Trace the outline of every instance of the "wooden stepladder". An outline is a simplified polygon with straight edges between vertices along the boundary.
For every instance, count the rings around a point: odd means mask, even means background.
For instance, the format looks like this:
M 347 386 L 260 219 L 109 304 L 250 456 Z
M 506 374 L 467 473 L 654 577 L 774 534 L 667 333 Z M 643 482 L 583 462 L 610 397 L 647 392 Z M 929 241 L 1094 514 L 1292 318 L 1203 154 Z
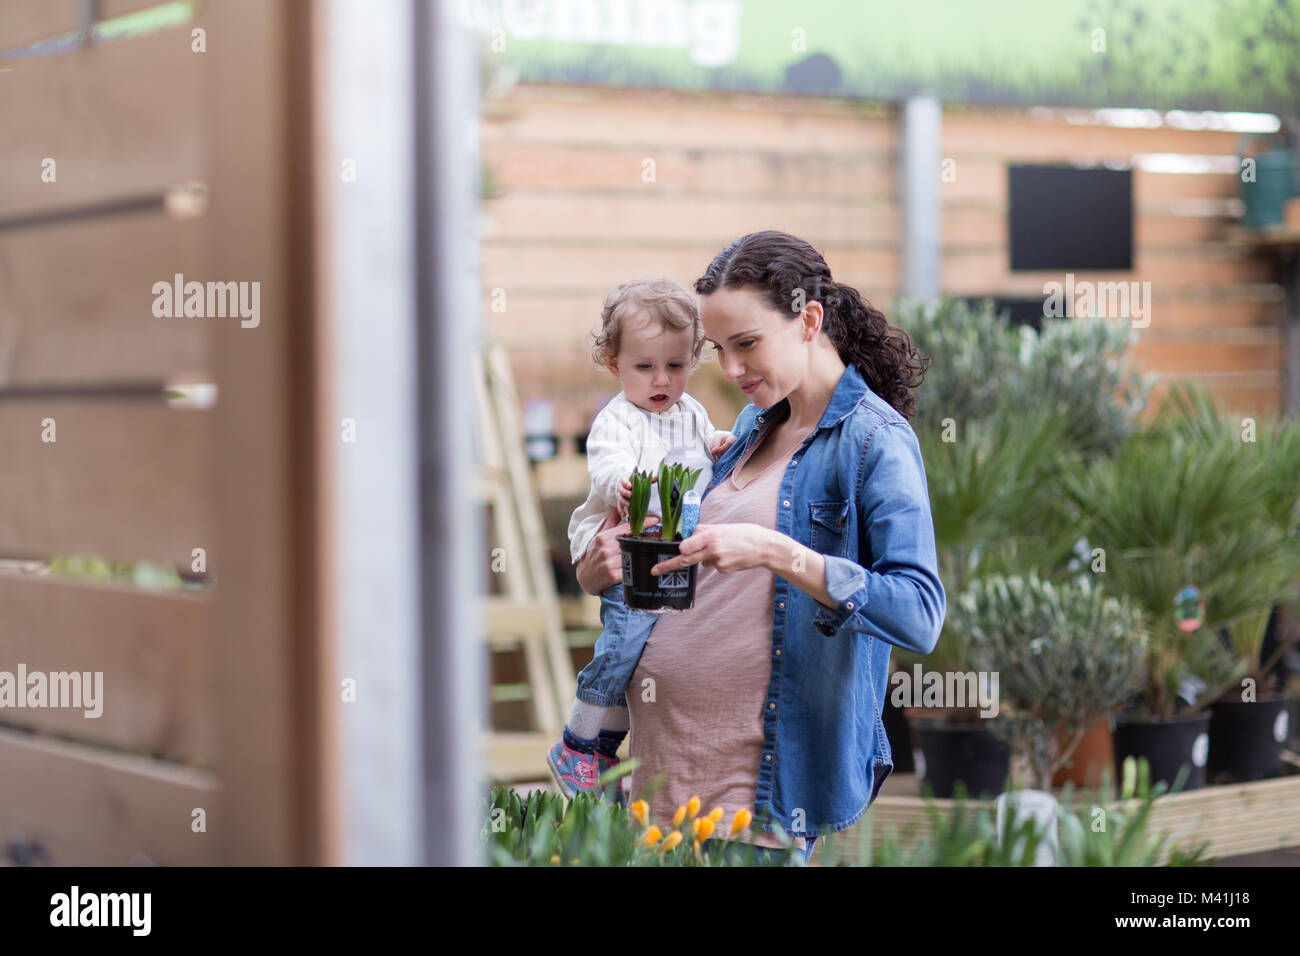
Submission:
M 525 453 L 518 397 L 505 349 L 490 340 L 473 358 L 473 378 L 479 415 L 477 503 L 489 507 L 488 529 L 495 544 L 485 556 L 488 562 L 488 592 L 481 598 L 484 611 L 484 630 L 490 654 L 522 648 L 530 691 L 534 730 L 521 732 L 489 729 L 484 743 L 486 771 L 494 783 L 545 778 L 545 753 L 560 736 L 576 683 L 551 566 L 539 498 Z

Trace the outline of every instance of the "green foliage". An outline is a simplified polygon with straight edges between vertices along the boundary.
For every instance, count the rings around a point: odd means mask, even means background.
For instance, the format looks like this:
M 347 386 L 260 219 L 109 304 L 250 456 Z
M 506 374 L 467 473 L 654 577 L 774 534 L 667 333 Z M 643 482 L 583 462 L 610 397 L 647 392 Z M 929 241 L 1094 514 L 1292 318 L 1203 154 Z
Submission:
M 990 729 L 1029 761 L 1036 789 L 1049 790 L 1052 775 L 1070 759 L 1089 726 L 1122 706 L 1141 686 L 1140 662 L 1145 636 L 1139 611 L 1124 602 L 1106 596 L 1087 575 L 1057 586 L 1032 574 L 1027 577 L 997 575 L 972 582 L 958 598 L 949 615 L 953 629 L 965 638 L 974 670 L 998 674 L 1000 718 L 990 722 Z M 1060 734 L 1068 735 L 1064 747 L 1057 742 Z
M 1128 353 L 1131 332 L 1129 320 L 1114 321 L 1102 318 L 1044 319 L 1041 333 L 1027 326 L 1021 328 L 1020 357 L 1016 389 L 1020 405 L 1048 409 L 1058 417 L 1068 443 L 1087 458 L 1114 454 L 1133 431 L 1148 402 L 1154 376 L 1137 374 L 1130 365 Z
M 587 865 L 592 866 L 785 866 L 803 858 L 795 848 L 771 855 L 757 852 L 753 845 L 716 836 L 703 842 L 698 853 L 689 838 L 666 852 L 639 839 L 642 829 L 627 810 L 610 801 L 588 793 L 579 793 L 569 802 L 561 795 L 535 791 L 523 799 L 511 788 L 497 785 L 482 805 L 484 821 L 480 836 L 491 866 Z M 621 765 L 602 777 L 603 784 L 623 772 Z
M 204 586 L 185 581 L 175 569 L 169 566 L 147 561 L 114 561 L 96 556 L 70 555 L 60 555 L 52 558 L 48 564 L 48 573 L 53 576 L 124 585 L 147 590 L 168 590 Z
M 637 468 L 630 477 L 631 491 L 629 502 L 629 519 L 631 535 L 639 535 L 643 533 L 650 500 L 651 487 L 654 476 L 649 472 Z
M 1102 318 L 1043 318 L 1040 332 L 1029 326 L 1016 327 L 989 299 L 975 307 L 959 299 L 945 298 L 931 304 L 904 299 L 895 305 L 893 321 L 907 331 L 913 345 L 932 360 L 922 387 L 916 392 L 916 431 L 939 431 L 947 418 L 964 427 L 966 423 L 1043 408 L 1054 417 L 1067 445 L 1087 457 L 1113 453 L 1133 430 L 1149 396 L 1154 377 L 1137 374 L 1129 364 L 1130 323 Z
M 1186 846 L 1180 833 L 1152 833 L 1151 814 L 1156 800 L 1170 789 L 1164 782 L 1151 789 L 1147 760 L 1128 757 L 1124 765 L 1124 785 L 1118 805 L 1073 804 L 1073 790 L 1069 786 L 1056 809 L 1057 832 L 1055 858 L 1056 866 L 1182 866 L 1205 865 L 1208 843 Z M 1018 820 L 1009 812 L 1002 840 L 998 839 L 994 803 L 970 803 L 960 782 L 950 812 L 943 813 L 934 800 L 927 801 L 928 833 L 918 836 L 914 825 L 903 830 L 886 829 L 878 840 L 869 839 L 865 855 L 866 866 L 1033 866 L 1038 848 L 1046 837 L 1046 827 L 1027 815 Z M 1101 792 L 1111 792 L 1108 773 Z M 1174 786 L 1182 785 L 1185 768 Z M 828 846 L 829 857 L 836 851 Z
M 1060 491 L 1065 476 L 1115 451 L 1134 430 L 1150 389 L 1150 378 L 1132 374 L 1127 359 L 1129 325 L 1099 318 L 1043 319 L 1041 332 L 1015 326 L 987 300 L 977 307 L 948 297 L 930 305 L 904 300 L 896 305 L 894 320 L 907 331 L 914 345 L 932 360 L 921 388 L 916 391 L 917 411 L 913 426 L 922 450 L 934 520 L 941 578 L 950 594 L 961 594 L 969 581 L 995 574 L 1032 574 L 1061 582 L 1077 570 L 1076 548 L 1082 537 L 1080 508 Z M 964 637 L 946 625 L 935 650 L 926 662 L 940 669 L 968 669 Z M 895 651 L 901 667 L 921 658 Z
M 1103 550 L 1108 590 L 1128 596 L 1146 614 L 1150 626 L 1144 694 L 1146 709 L 1155 716 L 1169 716 L 1176 712 L 1178 688 L 1190 676 L 1208 686 L 1196 703 L 1202 707 L 1249 670 L 1249 662 L 1238 660 L 1224 650 L 1216 632 L 1221 628 L 1254 630 L 1273 605 L 1293 598 L 1300 575 L 1300 539 L 1279 524 L 1273 514 L 1289 511 L 1267 450 L 1256 443 L 1243 443 L 1237 431 L 1215 423 L 1207 413 L 1206 397 L 1189 385 L 1174 390 L 1155 427 L 1128 439 L 1116 457 L 1097 461 L 1083 474 L 1066 476 L 1063 489 L 1079 510 L 1089 545 Z M 1174 602 L 1179 589 L 1190 585 L 1199 588 L 1205 599 L 1206 617 L 1199 629 L 1180 630 Z
M 703 469 L 690 469 L 679 463 L 670 465 L 666 462 L 662 462 L 658 474 L 658 483 L 661 507 L 662 540 L 671 541 L 680 539 L 680 531 L 682 496 L 693 487 Z
M 930 304 L 904 298 L 895 304 L 891 321 L 905 330 L 914 346 L 931 361 L 922 386 L 915 392 L 916 414 L 912 424 L 917 433 L 940 431 L 946 417 L 962 422 L 985 419 L 1008 403 L 1008 385 L 1015 380 L 1019 364 L 1019 333 L 989 300 L 974 308 L 963 300 L 946 297 Z
M 1147 758 L 1136 760 L 1130 756 L 1124 760 L 1121 805 L 1106 807 L 1094 805 L 1073 806 L 1073 791 L 1068 786 L 1058 813 L 1059 863 L 1070 866 L 1194 866 L 1207 864 L 1208 841 L 1186 847 L 1179 832 L 1167 834 L 1150 832 L 1150 819 L 1155 800 L 1170 790 L 1180 790 L 1189 772 L 1187 767 L 1182 768 L 1171 787 L 1162 781 L 1151 787 Z M 1110 792 L 1109 770 L 1103 772 L 1102 792 Z

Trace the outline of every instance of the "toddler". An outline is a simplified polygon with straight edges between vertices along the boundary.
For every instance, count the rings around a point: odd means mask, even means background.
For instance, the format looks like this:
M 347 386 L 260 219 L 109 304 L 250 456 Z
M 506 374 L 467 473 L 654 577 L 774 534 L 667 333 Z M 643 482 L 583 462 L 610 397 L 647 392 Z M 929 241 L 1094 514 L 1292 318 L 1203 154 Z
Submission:
M 701 495 L 711 479 L 714 460 L 737 439 L 730 432 L 714 429 L 702 404 L 684 392 L 688 375 L 701 353 L 705 338 L 694 296 L 679 284 L 666 278 L 624 282 L 606 297 L 602 310 L 602 324 L 593 346 L 593 358 L 620 379 L 622 390 L 595 416 L 586 445 L 591 488 L 586 501 L 573 513 L 568 530 L 573 564 L 579 562 L 614 507 L 621 516 L 626 512 L 632 472 L 638 469 L 656 474 L 662 461 L 701 470 L 694 487 Z M 622 585 L 616 583 L 601 593 L 601 630 L 592 662 L 578 674 L 575 699 L 561 739 L 549 750 L 547 762 L 559 788 L 570 799 L 578 790 L 595 791 L 598 776 L 619 762 L 616 753 L 630 726 L 625 692 L 657 615 L 627 608 L 622 601 Z M 657 483 L 650 495 L 649 513 L 662 518 Z M 625 804 L 620 780 L 614 799 Z

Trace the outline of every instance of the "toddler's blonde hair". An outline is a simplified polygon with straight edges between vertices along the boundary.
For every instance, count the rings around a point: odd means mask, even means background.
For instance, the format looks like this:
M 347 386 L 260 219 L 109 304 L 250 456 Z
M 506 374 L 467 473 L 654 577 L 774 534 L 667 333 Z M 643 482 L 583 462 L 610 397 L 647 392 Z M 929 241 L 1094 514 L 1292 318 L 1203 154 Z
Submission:
M 599 367 L 606 368 L 608 361 L 618 355 L 623 332 L 629 320 L 642 313 L 661 322 L 664 328 L 692 330 L 692 365 L 700 358 L 705 339 L 695 297 L 681 284 L 668 278 L 635 279 L 622 283 L 607 295 L 602 306 L 600 330 L 595 332 L 591 350 L 592 358 Z

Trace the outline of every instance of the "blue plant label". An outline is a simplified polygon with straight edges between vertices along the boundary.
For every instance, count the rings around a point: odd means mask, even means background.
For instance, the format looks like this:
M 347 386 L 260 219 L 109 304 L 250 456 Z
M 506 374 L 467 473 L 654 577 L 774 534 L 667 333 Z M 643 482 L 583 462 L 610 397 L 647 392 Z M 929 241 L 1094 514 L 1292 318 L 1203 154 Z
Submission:
M 700 514 L 700 495 L 692 488 L 686 492 L 682 499 L 681 534 L 683 538 L 689 537 L 698 525 Z

